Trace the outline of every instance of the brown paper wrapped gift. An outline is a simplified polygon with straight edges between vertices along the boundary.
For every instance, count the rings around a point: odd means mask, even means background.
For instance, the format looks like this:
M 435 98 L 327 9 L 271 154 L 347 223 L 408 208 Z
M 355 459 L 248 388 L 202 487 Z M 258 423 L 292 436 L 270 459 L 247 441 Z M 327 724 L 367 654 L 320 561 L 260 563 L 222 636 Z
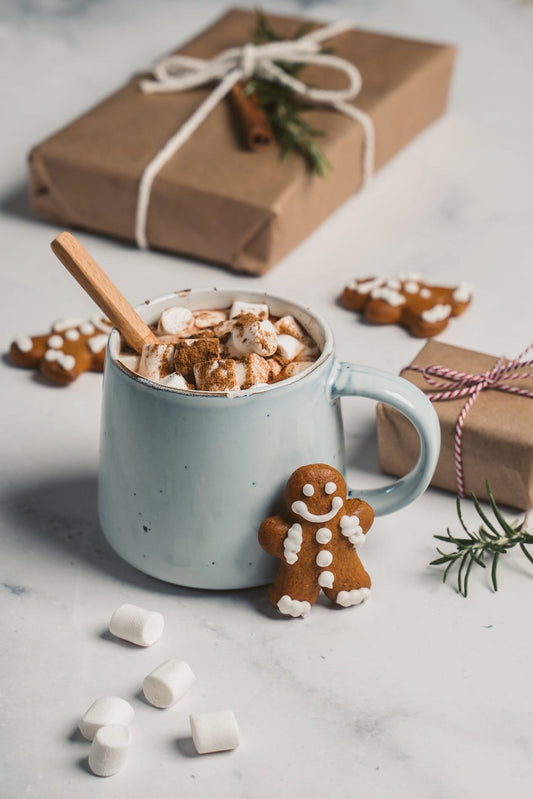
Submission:
M 527 509 L 533 506 L 533 399 L 493 389 L 484 389 L 467 412 L 463 428 L 461 454 L 465 491 L 467 495 L 472 491 L 480 498 L 487 498 L 485 480 L 489 481 L 496 501 L 516 508 Z M 380 469 L 386 473 L 402 477 L 410 470 L 417 459 L 419 450 L 417 433 L 406 418 L 388 406 L 380 404 L 377 409 L 377 427 Z M 442 439 L 440 456 L 431 484 L 457 493 L 457 482 L 454 455 L 455 430 L 458 417 L 469 397 L 436 401 L 432 403 L 439 417 Z M 422 349 L 413 362 L 414 366 L 425 367 L 434 364 L 469 374 L 485 373 L 497 364 L 498 357 L 456 347 L 431 340 Z M 428 394 L 436 391 L 420 373 L 406 369 L 400 374 Z M 533 378 L 520 380 L 501 380 L 504 383 L 533 392 Z M 532 373 L 532 367 L 518 371 Z
M 262 274 L 299 243 L 361 185 L 363 137 L 362 125 L 332 109 L 316 108 L 305 113 L 309 122 L 326 134 L 318 140 L 333 168 L 329 178 L 314 177 L 297 154 L 280 161 L 277 145 L 258 155 L 243 148 L 229 101 L 225 98 L 158 174 L 153 185 L 147 223 L 147 237 L 151 247 L 177 252 L 254 274 Z M 84 228 L 126 240 L 133 240 L 138 186 L 143 169 L 212 90 L 213 86 L 170 94 L 142 94 L 138 75 L 128 84 L 68 126 L 35 147 L 30 156 L 31 203 L 37 213 L 62 226 Z M 326 42 L 335 55 L 355 63 L 362 74 L 363 90 L 352 103 L 370 115 L 375 127 L 375 168 L 379 168 L 420 131 L 444 112 L 455 53 L 451 47 L 355 30 L 350 30 Z M 227 48 L 248 43 L 255 25 L 255 13 L 232 9 L 178 52 L 208 60 Z M 331 69 L 307 65 L 300 74 L 304 83 L 337 90 L 346 84 L 345 76 Z M 289 38 L 297 32 L 302 20 L 268 15 L 277 34 Z

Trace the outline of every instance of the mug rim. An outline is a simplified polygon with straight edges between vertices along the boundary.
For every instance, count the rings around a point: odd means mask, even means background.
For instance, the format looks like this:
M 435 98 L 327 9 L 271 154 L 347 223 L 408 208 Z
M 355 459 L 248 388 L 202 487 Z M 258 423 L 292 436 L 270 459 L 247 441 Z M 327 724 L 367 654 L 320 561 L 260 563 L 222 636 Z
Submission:
M 334 337 L 329 323 L 321 316 L 306 306 L 265 290 L 243 289 L 223 286 L 219 287 L 203 287 L 179 290 L 147 300 L 134 306 L 144 322 L 146 314 L 141 313 L 157 305 L 165 303 L 176 304 L 176 298 L 208 294 L 233 295 L 233 301 L 238 300 L 247 301 L 272 300 L 276 303 L 296 309 L 296 317 L 307 317 L 319 327 L 324 339 L 320 354 L 310 367 L 293 376 L 277 382 L 253 386 L 249 389 L 232 391 L 202 391 L 195 389 L 181 389 L 164 385 L 135 373 L 118 360 L 119 352 L 120 333 L 117 327 L 113 327 L 107 342 L 107 357 L 125 377 L 139 385 L 176 395 L 221 398 L 239 398 L 263 394 L 279 388 L 287 387 L 308 377 L 331 357 L 334 351 Z M 304 329 L 308 332 L 307 328 L 303 323 Z

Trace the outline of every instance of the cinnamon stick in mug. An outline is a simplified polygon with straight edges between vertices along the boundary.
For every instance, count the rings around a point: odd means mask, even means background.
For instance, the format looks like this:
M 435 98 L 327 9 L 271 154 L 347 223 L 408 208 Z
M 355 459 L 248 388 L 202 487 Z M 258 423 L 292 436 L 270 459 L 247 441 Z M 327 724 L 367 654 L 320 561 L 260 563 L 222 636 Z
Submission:
M 274 139 L 272 129 L 255 93 L 247 94 L 241 82 L 234 85 L 230 93 L 231 103 L 239 123 L 247 147 L 254 152 L 261 152 L 270 146 Z

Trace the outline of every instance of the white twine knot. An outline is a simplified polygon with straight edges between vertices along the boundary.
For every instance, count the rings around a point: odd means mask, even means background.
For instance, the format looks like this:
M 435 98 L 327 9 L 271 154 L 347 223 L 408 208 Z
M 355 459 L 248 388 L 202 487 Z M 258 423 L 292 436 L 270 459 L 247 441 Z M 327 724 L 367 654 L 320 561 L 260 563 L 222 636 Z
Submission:
M 140 90 L 145 94 L 180 92 L 218 81 L 217 85 L 187 120 L 166 143 L 144 169 L 139 183 L 135 225 L 135 236 L 138 247 L 145 249 L 148 245 L 146 230 L 150 198 L 153 182 L 159 171 L 191 136 L 223 98 L 228 94 L 236 83 L 256 76 L 265 80 L 283 85 L 310 101 L 328 106 L 352 118 L 362 126 L 364 135 L 362 161 L 363 185 L 367 182 L 373 170 L 374 156 L 374 129 L 370 115 L 347 102 L 358 95 L 363 84 L 359 70 L 350 62 L 334 55 L 320 52 L 320 43 L 351 28 L 352 23 L 341 21 L 318 29 L 298 39 L 278 41 L 257 45 L 251 43 L 228 49 L 209 60 L 174 54 L 162 58 L 152 69 L 152 78 L 140 81 Z M 313 64 L 343 72 L 348 79 L 348 87 L 338 90 L 325 90 L 309 86 L 277 65 L 279 61 L 296 64 Z
M 244 46 L 241 51 L 240 65 L 242 70 L 244 79 L 248 79 L 252 77 L 256 68 L 256 62 L 257 58 L 256 53 L 256 47 L 250 43 Z

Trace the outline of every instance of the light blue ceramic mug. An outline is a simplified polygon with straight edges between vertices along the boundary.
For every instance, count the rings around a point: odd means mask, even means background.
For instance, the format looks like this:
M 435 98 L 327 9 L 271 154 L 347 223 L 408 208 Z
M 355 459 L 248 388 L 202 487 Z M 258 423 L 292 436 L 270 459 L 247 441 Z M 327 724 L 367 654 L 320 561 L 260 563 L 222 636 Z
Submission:
M 101 526 L 110 545 L 129 563 L 152 576 L 183 586 L 214 589 L 235 589 L 265 584 L 273 579 L 277 563 L 260 548 L 257 538 L 259 524 L 277 508 L 289 475 L 300 465 L 323 461 L 344 472 L 345 452 L 340 397 L 356 395 L 382 401 L 398 409 L 413 422 L 420 439 L 420 456 L 411 473 L 384 488 L 349 492 L 370 502 L 378 516 L 390 513 L 413 501 L 427 487 L 436 465 L 440 444 L 439 426 L 434 409 L 422 392 L 400 377 L 376 369 L 335 361 L 333 336 L 327 323 L 305 307 L 265 293 L 227 289 L 178 292 L 144 304 L 136 309 L 147 323 L 155 322 L 163 309 L 177 304 L 193 309 L 228 308 L 235 299 L 268 303 L 273 316 L 293 315 L 319 344 L 322 352 L 311 368 L 287 380 L 231 395 L 170 389 L 130 373 L 117 362 L 119 336 L 116 330 L 110 336 L 105 368 L 98 499 Z

